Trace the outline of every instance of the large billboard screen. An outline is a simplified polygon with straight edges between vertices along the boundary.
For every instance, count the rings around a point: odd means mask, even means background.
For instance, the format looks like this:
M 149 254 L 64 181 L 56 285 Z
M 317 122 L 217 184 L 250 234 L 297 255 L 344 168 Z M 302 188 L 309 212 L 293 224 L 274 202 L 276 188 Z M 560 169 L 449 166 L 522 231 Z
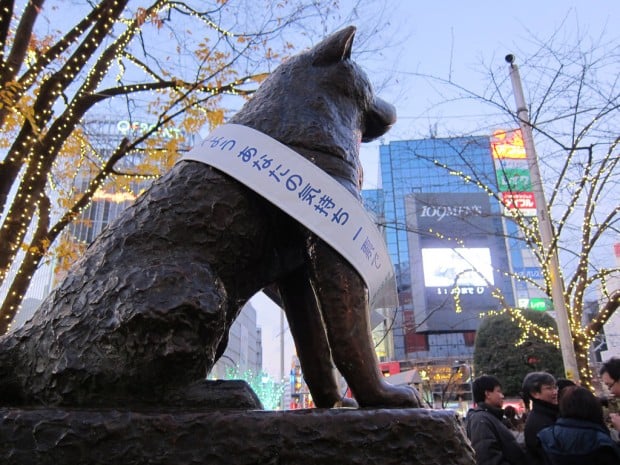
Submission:
M 409 195 L 406 202 L 409 251 L 411 267 L 412 297 L 417 332 L 452 331 L 472 331 L 478 328 L 481 314 L 498 308 L 498 302 L 493 296 L 494 288 L 503 285 L 500 270 L 505 269 L 507 259 L 499 214 L 492 213 L 488 194 L 482 193 L 422 193 Z
M 425 287 L 476 287 L 494 285 L 494 280 L 490 249 L 486 247 L 466 248 L 425 248 L 421 249 L 422 256 Z

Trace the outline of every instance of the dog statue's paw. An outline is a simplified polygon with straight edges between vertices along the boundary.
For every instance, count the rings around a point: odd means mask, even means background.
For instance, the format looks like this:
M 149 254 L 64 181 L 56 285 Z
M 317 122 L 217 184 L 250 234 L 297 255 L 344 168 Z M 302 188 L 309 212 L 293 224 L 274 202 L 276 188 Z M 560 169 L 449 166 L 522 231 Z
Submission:
M 352 398 L 346 397 L 342 397 L 339 401 L 335 402 L 335 403 L 332 408 L 358 408 L 359 406 L 356 400 Z
M 419 408 L 423 406 L 423 400 L 415 388 L 411 386 L 395 386 L 382 381 L 381 391 L 375 392 L 368 392 L 364 395 L 360 395 L 358 401 L 361 407 L 388 408 Z

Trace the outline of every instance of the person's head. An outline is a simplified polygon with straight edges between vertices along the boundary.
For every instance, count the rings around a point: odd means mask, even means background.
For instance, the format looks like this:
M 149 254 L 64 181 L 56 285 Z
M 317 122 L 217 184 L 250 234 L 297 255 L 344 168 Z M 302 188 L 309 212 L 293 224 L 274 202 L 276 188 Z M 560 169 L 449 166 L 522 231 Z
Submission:
M 503 396 L 501 385 L 499 381 L 495 376 L 488 375 L 484 375 L 475 379 L 472 385 L 474 402 L 477 404 L 483 403 L 499 408 L 501 408 L 503 404 L 504 394 Z
M 516 408 L 511 405 L 509 405 L 504 408 L 504 415 L 509 419 L 515 419 L 517 415 L 517 411 Z
M 584 420 L 600 424 L 604 424 L 603 409 L 599 399 L 590 391 L 586 388 L 578 386 L 570 386 L 565 388 L 559 403 L 560 417 Z
M 558 389 L 555 378 L 551 374 L 544 372 L 533 372 L 526 375 L 523 381 L 522 388 L 523 395 L 526 402 L 530 400 L 538 400 L 553 404 L 558 404 Z
M 560 401 L 559 400 L 562 396 L 565 388 L 572 386 L 576 386 L 576 383 L 569 379 L 563 378 L 557 378 L 556 382 L 558 389 L 558 402 Z
M 601 380 L 608 389 L 610 393 L 617 397 L 620 397 L 620 358 L 614 357 L 603 363 L 600 372 Z

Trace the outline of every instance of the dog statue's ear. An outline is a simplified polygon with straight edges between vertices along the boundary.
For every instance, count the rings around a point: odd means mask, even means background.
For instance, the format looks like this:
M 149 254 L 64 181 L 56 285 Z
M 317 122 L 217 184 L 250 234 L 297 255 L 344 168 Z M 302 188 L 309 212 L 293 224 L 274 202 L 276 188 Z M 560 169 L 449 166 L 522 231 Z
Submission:
M 356 30 L 356 26 L 350 26 L 333 34 L 326 38 L 314 47 L 312 51 L 313 57 L 313 66 L 327 66 L 350 58 L 353 40 Z

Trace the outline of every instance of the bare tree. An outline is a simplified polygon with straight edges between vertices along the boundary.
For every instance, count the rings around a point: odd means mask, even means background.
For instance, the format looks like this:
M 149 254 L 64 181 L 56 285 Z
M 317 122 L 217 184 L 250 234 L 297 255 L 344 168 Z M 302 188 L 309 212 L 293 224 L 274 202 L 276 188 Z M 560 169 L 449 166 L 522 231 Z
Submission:
M 589 352 L 592 343 L 610 317 L 620 305 L 619 268 L 613 261 L 611 250 L 620 237 L 620 187 L 618 118 L 620 114 L 620 89 L 618 80 L 619 46 L 617 40 L 608 40 L 604 34 L 594 39 L 582 36 L 571 42 L 558 32 L 553 37 L 543 40 L 531 39 L 539 46 L 534 54 L 517 53 L 529 105 L 530 122 L 534 135 L 547 203 L 549 216 L 553 224 L 553 241 L 550 247 L 559 251 L 560 272 L 581 382 L 591 387 L 592 375 Z M 441 107 L 457 101 L 490 108 L 496 116 L 495 128 L 519 128 L 519 121 L 514 104 L 507 65 L 501 59 L 486 67 L 488 86 L 480 91 L 467 88 L 450 79 L 418 74 L 440 91 Z M 536 218 L 517 213 L 513 217 L 521 234 L 513 239 L 525 242 L 540 266 L 545 279 L 543 283 L 513 272 L 513 278 L 525 280 L 536 286 L 551 299 L 550 277 L 553 272 L 549 265 L 550 248 L 543 247 Z M 441 165 L 450 173 L 478 186 L 501 202 L 496 183 L 483 178 L 475 165 L 456 170 L 447 165 Z M 503 298 L 504 308 L 520 321 L 520 310 Z M 587 311 L 587 300 L 598 300 L 597 310 L 593 314 Z M 523 329 L 544 335 L 544 331 L 534 325 L 524 324 Z M 545 339 L 558 343 L 557 334 L 546 334 Z

